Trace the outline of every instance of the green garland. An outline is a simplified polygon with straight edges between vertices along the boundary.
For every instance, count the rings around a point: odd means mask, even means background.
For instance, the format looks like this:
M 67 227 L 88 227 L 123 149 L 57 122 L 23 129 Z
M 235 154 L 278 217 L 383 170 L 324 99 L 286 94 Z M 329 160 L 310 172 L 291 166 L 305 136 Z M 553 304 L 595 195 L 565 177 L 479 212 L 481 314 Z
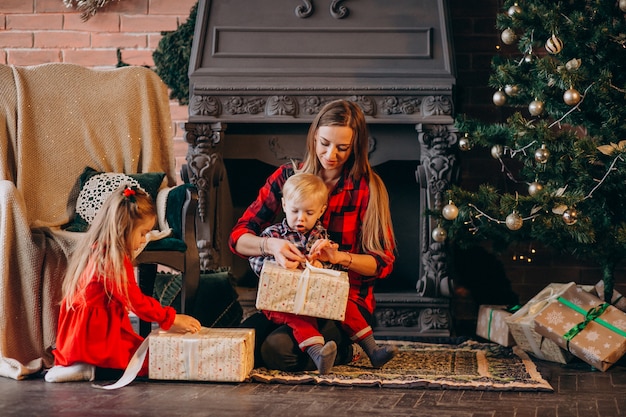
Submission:
M 156 67 L 155 71 L 163 80 L 170 89 L 170 98 L 178 100 L 181 105 L 186 105 L 189 101 L 189 86 L 188 71 L 197 12 L 197 2 L 191 9 L 189 18 L 186 22 L 179 26 L 177 30 L 169 32 L 162 32 L 163 36 L 153 54 L 153 58 Z

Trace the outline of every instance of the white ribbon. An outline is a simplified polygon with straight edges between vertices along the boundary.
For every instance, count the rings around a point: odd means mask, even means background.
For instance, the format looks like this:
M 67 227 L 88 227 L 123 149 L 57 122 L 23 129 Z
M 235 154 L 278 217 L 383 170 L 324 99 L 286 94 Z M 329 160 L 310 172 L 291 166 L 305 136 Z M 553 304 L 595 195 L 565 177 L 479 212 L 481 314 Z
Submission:
M 300 314 L 304 307 L 309 286 L 310 276 L 311 273 L 323 274 L 335 277 L 340 277 L 341 271 L 324 268 L 315 267 L 307 261 L 304 269 L 300 276 L 296 292 L 296 296 L 294 302 L 294 308 L 293 310 L 294 314 Z
M 199 342 L 199 338 L 193 334 L 186 334 L 183 338 L 183 354 L 185 373 L 187 380 L 194 380 L 198 379 L 199 348 L 198 347 Z
M 148 349 L 150 336 L 147 336 L 131 358 L 127 367 L 123 374 L 118 381 L 112 384 L 103 386 L 92 383 L 92 387 L 102 389 L 111 390 L 120 388 L 126 386 L 134 380 L 140 371 L 144 362 Z M 152 332 L 159 330 L 157 329 Z

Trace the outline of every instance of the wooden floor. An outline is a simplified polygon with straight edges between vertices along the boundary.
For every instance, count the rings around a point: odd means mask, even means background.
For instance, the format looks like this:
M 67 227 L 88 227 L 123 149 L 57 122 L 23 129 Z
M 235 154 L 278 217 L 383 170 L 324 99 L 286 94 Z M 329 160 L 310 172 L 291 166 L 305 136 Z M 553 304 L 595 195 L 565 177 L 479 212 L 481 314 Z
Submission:
M 108 416 L 215 416 L 274 416 L 287 417 L 310 416 L 360 416 L 499 417 L 601 417 L 626 416 L 626 366 L 617 365 L 605 372 L 593 371 L 582 362 L 566 365 L 537 361 L 538 368 L 555 389 L 555 393 L 513 392 L 497 392 L 380 388 L 375 387 L 353 388 L 305 385 L 284 385 L 247 382 L 243 383 L 190 383 L 137 380 L 125 387 L 115 391 L 106 391 L 92 388 L 89 382 L 71 383 L 47 383 L 40 377 L 19 381 L 0 377 L 0 416 Z

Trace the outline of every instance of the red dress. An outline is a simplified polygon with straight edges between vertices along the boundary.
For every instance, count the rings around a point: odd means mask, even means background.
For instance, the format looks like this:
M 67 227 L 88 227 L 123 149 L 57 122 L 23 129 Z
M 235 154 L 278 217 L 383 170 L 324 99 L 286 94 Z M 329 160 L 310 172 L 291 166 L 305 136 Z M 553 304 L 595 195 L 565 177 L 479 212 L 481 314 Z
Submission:
M 93 278 L 87 285 L 85 296 L 68 308 L 64 300 L 61 305 L 56 344 L 56 348 L 53 352 L 56 365 L 68 366 L 78 362 L 88 363 L 102 368 L 125 369 L 134 353 L 144 339 L 133 330 L 128 313 L 130 308 L 141 320 L 156 322 L 165 330 L 169 329 L 173 323 L 176 313 L 173 307 L 162 307 L 157 300 L 142 293 L 135 280 L 133 266 L 130 259 L 125 259 L 124 264 L 129 279 L 128 292 L 129 306 L 124 296 L 112 286 L 106 292 L 102 282 Z M 140 375 L 147 375 L 147 368 L 145 364 Z

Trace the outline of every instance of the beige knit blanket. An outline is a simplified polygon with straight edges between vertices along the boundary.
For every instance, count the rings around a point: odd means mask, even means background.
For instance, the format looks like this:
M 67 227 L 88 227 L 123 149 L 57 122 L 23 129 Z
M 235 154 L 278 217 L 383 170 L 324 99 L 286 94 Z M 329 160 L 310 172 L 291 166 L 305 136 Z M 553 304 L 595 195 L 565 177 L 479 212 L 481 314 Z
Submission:
M 0 375 L 18 379 L 52 364 L 50 350 L 55 340 L 61 284 L 67 257 L 77 237 L 58 229 L 71 217 L 78 190 L 77 179 L 87 165 L 101 171 L 130 173 L 147 172 L 166 172 L 168 186 L 175 185 L 175 165 L 172 140 L 172 128 L 167 87 L 154 72 L 142 67 L 127 67 L 111 70 L 95 70 L 71 64 L 54 63 L 27 67 L 0 66 L 0 149 Z

